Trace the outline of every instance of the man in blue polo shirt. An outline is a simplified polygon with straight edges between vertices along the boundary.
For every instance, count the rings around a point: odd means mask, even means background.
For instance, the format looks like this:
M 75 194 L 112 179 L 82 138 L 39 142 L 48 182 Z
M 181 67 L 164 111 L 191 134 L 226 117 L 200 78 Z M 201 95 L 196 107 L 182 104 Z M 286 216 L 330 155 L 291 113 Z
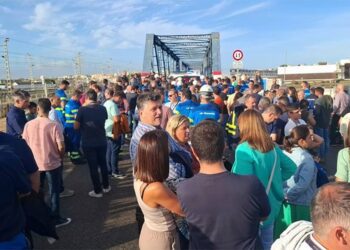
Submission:
M 219 108 L 214 104 L 210 101 L 213 99 L 213 91 L 212 87 L 208 85 L 203 85 L 205 86 L 202 86 L 199 93 L 200 93 L 200 105 L 193 109 L 189 116 L 190 121 L 191 125 L 195 125 L 202 121 L 202 120 L 209 119 L 216 121 L 219 121 L 220 117 Z
M 0 249 L 26 249 L 28 248 L 24 234 L 25 219 L 24 214 L 19 202 L 18 195 L 23 195 L 31 193 L 31 186 L 20 159 L 12 152 L 12 150 L 5 146 L 0 146 L 0 198 Z
M 70 83 L 66 80 L 63 80 L 60 84 L 58 89 L 55 91 L 55 95 L 59 97 L 61 101 L 61 107 L 64 111 L 65 106 L 68 101 L 67 94 L 66 96 L 65 90 L 67 90 L 69 86 Z
M 29 103 L 30 95 L 27 91 L 21 90 L 16 90 L 13 95 L 14 105 L 10 107 L 10 108 L 6 116 L 6 129 L 8 134 L 15 136 L 19 138 L 20 138 L 23 132 L 24 127 L 27 121 L 25 114 L 25 109 L 28 108 Z
M 190 113 L 193 109 L 199 105 L 198 103 L 192 101 L 192 95 L 191 91 L 187 88 L 181 91 L 181 101 L 176 107 L 174 111 L 175 114 L 180 114 L 189 117 Z

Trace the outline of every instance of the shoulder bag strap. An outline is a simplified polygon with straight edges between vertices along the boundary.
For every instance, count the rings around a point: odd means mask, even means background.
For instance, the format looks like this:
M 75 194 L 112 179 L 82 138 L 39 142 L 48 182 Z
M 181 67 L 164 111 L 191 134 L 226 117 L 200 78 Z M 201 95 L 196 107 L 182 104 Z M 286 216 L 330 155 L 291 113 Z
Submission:
M 277 153 L 275 147 L 274 148 L 274 163 L 270 177 L 268 183 L 266 190 L 267 196 L 269 193 L 271 188 L 272 182 L 274 175 L 275 170 L 277 163 Z

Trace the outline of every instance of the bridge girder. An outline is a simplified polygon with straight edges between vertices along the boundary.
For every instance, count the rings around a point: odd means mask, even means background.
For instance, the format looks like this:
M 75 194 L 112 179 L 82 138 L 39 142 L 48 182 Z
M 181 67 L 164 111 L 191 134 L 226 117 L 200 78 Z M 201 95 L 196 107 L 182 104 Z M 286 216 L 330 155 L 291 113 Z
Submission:
M 220 54 L 220 34 L 216 32 L 217 33 L 190 35 L 164 35 L 146 34 L 146 41 L 144 58 L 143 69 L 144 72 L 155 72 L 159 74 L 169 75 L 170 73 L 182 70 L 197 69 L 201 70 L 203 74 L 208 75 L 215 71 L 217 72 L 221 72 Z

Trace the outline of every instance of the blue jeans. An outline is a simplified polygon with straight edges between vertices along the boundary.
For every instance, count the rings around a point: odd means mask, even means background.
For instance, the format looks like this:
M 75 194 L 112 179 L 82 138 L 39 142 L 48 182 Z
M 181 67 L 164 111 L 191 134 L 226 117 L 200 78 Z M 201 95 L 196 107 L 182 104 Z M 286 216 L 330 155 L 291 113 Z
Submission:
M 315 133 L 324 139 L 324 141 L 321 145 L 319 149 L 319 154 L 322 159 L 326 156 L 329 150 L 330 144 L 329 133 L 329 129 L 317 128 L 315 128 Z
M 103 188 L 108 188 L 109 186 L 108 172 L 106 162 L 106 156 L 107 146 L 89 147 L 84 147 L 83 145 L 83 150 L 87 160 L 90 171 L 90 174 L 91 178 L 94 188 L 95 193 L 101 193 L 102 191 L 102 187 L 103 185 Z M 98 168 L 100 168 L 102 177 L 102 183 L 101 187 L 101 182 L 100 177 L 98 172 Z
M 107 143 L 106 162 L 109 175 L 110 174 L 119 174 L 118 161 L 119 163 L 119 154 L 121 146 L 121 136 L 116 140 L 115 140 L 109 137 L 107 137 Z
M 273 238 L 274 224 L 270 224 L 272 225 L 265 226 L 264 228 L 260 227 L 260 237 L 262 244 L 264 250 L 270 250 L 273 243 Z
M 12 238 L 10 241 L 0 242 L 0 250 L 18 249 L 28 249 L 28 245 L 24 234 L 23 233 L 19 233 L 19 234 Z
M 41 188 L 45 187 L 44 186 L 45 179 L 47 179 L 48 183 L 49 195 L 49 204 L 51 211 L 51 216 L 55 219 L 59 219 L 60 217 L 60 197 L 59 197 L 62 190 L 62 171 L 63 167 L 61 166 L 53 170 L 42 172 L 41 173 L 41 179 L 40 177 L 41 184 Z

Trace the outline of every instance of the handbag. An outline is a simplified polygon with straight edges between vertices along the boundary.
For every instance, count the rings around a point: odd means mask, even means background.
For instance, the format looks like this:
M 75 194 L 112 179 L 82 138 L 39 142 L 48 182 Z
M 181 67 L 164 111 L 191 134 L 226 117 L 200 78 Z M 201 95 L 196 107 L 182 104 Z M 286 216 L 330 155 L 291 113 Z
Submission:
M 125 114 L 120 114 L 119 118 L 117 122 L 114 122 L 112 130 L 112 137 L 115 141 L 116 140 L 118 139 L 120 135 L 125 134 L 127 134 L 131 132 L 130 129 L 127 115 Z

